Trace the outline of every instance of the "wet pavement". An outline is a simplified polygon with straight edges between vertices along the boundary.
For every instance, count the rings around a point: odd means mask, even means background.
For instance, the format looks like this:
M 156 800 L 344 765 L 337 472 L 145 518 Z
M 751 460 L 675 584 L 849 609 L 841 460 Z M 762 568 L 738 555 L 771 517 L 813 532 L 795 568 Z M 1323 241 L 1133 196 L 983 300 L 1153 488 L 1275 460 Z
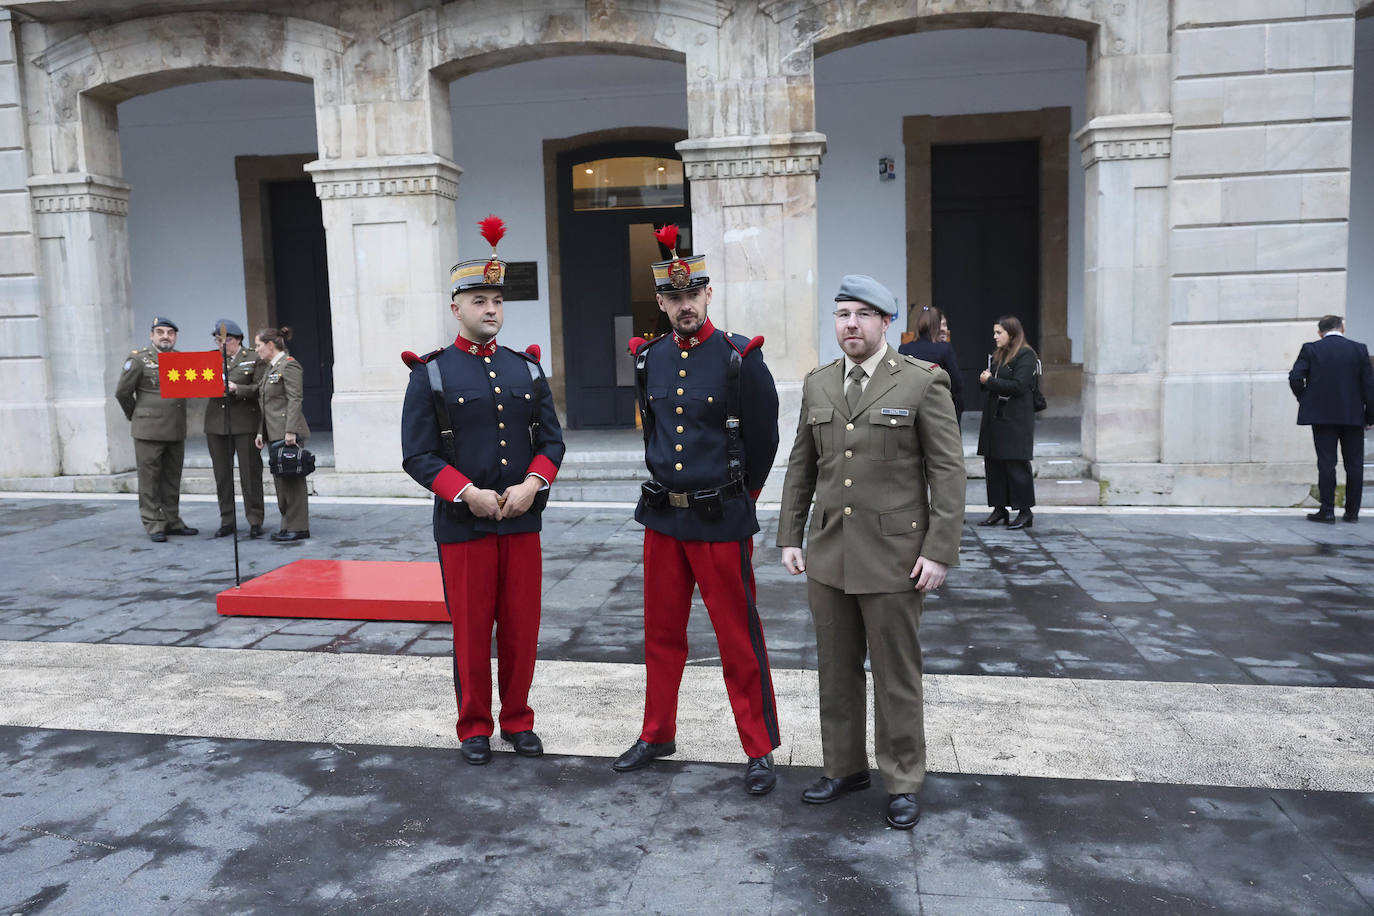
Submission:
M 485 769 L 462 766 L 451 747 L 183 736 L 131 725 L 125 730 L 0 726 L 0 913 L 460 912 L 1337 913 L 1374 912 L 1374 792 L 1318 792 L 1121 779 L 1037 777 L 1013 759 L 996 773 L 933 771 L 922 794 L 924 818 L 911 834 L 883 827 L 881 787 L 815 809 L 796 798 L 818 770 L 784 765 L 776 793 L 752 800 L 739 789 L 740 766 L 681 755 L 640 773 L 617 777 L 602 756 L 554 754 L 535 762 L 502 753 Z M 961 565 L 922 616 L 927 673 L 1003 687 L 1017 677 L 1038 690 L 1058 679 L 1102 682 L 1135 699 L 1144 681 L 1258 691 L 1318 687 L 1316 696 L 1367 702 L 1374 672 L 1374 524 L 1313 526 L 1294 513 L 1045 512 L 1028 533 L 965 527 Z M 206 534 L 152 545 L 141 532 L 134 500 L 0 498 L 0 642 L 306 651 L 326 655 L 443 656 L 450 650 L 446 625 L 217 617 L 213 595 L 234 582 L 232 544 L 207 537 L 217 522 L 213 501 L 187 500 L 182 515 Z M 557 506 L 546 515 L 541 660 L 637 666 L 642 654 L 640 532 L 624 507 Z M 301 558 L 432 560 L 428 506 L 400 501 L 312 501 L 311 540 L 300 545 L 240 542 L 244 578 Z M 816 667 L 804 586 L 780 570 L 768 512 L 756 551 L 760 609 L 774 668 L 807 671 Z M 691 665 L 719 665 L 706 614 L 692 615 Z M 1355 747 L 1355 777 L 1374 786 L 1374 766 L 1363 743 Z M 157 719 L 157 709 L 128 709 L 129 723 Z M 447 713 L 452 696 L 437 695 L 433 705 Z

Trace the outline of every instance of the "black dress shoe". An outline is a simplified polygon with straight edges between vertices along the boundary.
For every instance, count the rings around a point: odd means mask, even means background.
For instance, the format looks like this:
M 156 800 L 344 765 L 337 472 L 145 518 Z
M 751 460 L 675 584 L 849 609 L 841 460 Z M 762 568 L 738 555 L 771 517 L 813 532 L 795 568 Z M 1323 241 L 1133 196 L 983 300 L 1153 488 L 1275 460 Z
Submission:
M 270 536 L 271 540 L 277 542 L 288 542 L 299 541 L 309 539 L 310 534 L 308 530 L 298 531 L 279 531 Z
M 822 776 L 802 793 L 802 801 L 809 804 L 824 804 L 834 801 L 847 792 L 866 789 L 871 785 L 870 771 L 864 771 L 847 776 L 834 778 Z
M 500 734 L 501 738 L 511 744 L 518 755 L 526 757 L 540 757 L 544 752 L 542 742 L 533 730 L 528 730 L 512 733 L 502 730 Z
M 1342 516 L 1342 521 L 1348 523 L 1358 523 L 1358 513 L 1355 514 L 1347 513 Z
M 477 766 L 489 763 L 491 759 L 490 741 L 488 736 L 474 736 L 462 741 L 460 751 L 465 762 L 471 765 Z
M 160 532 L 154 532 L 149 535 L 152 542 L 161 543 L 167 542 L 168 538 L 166 533 Z
M 776 773 L 773 766 L 773 760 L 771 753 L 761 757 L 751 757 L 748 761 L 744 781 L 746 792 L 751 795 L 764 795 L 772 791 L 776 784 Z
M 1320 511 L 1306 514 L 1306 518 L 1308 521 L 1321 523 L 1334 524 L 1335 518 L 1333 511 Z
M 1033 513 L 1029 508 L 1018 510 L 1018 515 L 1008 526 L 1009 530 L 1018 530 L 1032 527 L 1033 521 Z
M 887 825 L 900 830 L 909 830 L 916 824 L 920 816 L 920 808 L 915 793 L 890 795 L 886 818 Z
M 193 536 L 198 535 L 199 531 L 194 527 L 184 526 L 174 529 L 168 529 L 165 534 L 176 536 Z
M 648 765 L 655 759 L 672 755 L 676 752 L 675 742 L 650 743 L 640 739 L 625 752 L 620 755 L 612 764 L 614 770 L 618 772 L 628 772 L 640 769 Z
M 230 524 L 231 525 L 221 525 L 212 537 L 221 538 L 234 534 L 236 529 L 234 525 Z
M 258 524 L 259 525 L 251 525 L 249 531 L 248 535 L 250 539 L 256 539 L 262 537 L 264 533 L 262 525 Z
M 1006 523 L 1009 519 L 1009 513 L 1007 509 L 1003 507 L 998 507 L 985 519 L 976 524 L 983 527 L 993 526 Z

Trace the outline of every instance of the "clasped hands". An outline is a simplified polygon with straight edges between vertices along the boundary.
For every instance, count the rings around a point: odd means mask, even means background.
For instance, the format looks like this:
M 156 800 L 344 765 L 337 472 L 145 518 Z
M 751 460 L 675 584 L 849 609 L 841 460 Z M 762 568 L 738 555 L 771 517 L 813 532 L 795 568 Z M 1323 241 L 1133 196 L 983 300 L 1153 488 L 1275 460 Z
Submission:
M 945 582 L 949 566 L 921 556 L 917 560 L 909 576 L 914 582 L 914 587 L 917 591 L 928 592 L 937 589 Z M 797 575 L 805 571 L 804 555 L 799 547 L 782 547 L 782 565 L 791 575 Z
M 536 476 L 530 475 L 521 483 L 507 488 L 504 492 L 499 494 L 494 490 L 468 486 L 459 497 L 469 508 L 475 516 L 497 520 L 515 518 L 525 514 L 529 509 L 542 486 L 542 480 Z

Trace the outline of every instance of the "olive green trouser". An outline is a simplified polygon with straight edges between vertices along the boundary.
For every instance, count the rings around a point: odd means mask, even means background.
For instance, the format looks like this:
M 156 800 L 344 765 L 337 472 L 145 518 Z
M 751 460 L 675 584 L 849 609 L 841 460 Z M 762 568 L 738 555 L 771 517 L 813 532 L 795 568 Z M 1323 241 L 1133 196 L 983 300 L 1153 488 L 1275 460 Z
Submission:
M 254 446 L 255 435 L 251 433 L 228 435 L 206 433 L 206 440 L 212 463 L 220 516 L 220 524 L 224 526 L 233 525 L 236 516 L 233 482 L 233 465 L 237 456 L 240 483 L 245 509 L 245 515 L 250 525 L 262 525 L 264 520 L 263 464 L 260 450 Z
M 865 656 L 869 656 L 874 684 L 875 755 L 884 784 L 890 794 L 918 793 L 926 773 L 926 748 L 923 723 L 922 660 L 918 629 L 924 596 L 914 590 L 898 593 L 852 595 L 808 579 L 808 597 L 817 639 L 820 718 L 825 776 L 837 778 L 869 770 L 866 743 L 867 718 Z
M 164 532 L 185 527 L 179 513 L 179 498 L 184 456 L 184 441 L 168 441 L 135 439 L 134 443 L 138 477 L 139 512 L 146 531 L 150 534 Z
M 309 530 L 308 507 L 308 480 L 303 477 L 291 477 L 275 476 L 274 481 L 281 520 L 281 531 L 305 531 Z

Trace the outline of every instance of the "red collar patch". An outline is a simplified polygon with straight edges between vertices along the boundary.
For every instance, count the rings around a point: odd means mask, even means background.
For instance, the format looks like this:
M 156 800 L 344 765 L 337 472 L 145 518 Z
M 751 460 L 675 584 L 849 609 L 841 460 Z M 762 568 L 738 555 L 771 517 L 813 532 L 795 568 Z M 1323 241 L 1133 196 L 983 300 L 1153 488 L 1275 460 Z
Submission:
M 497 345 L 494 339 L 483 345 L 468 340 L 460 334 L 455 339 L 454 346 L 459 349 L 474 355 L 483 356 L 489 356 L 495 353 Z
M 695 335 L 685 339 L 679 336 L 677 332 L 673 331 L 673 340 L 680 349 L 689 350 L 698 346 L 710 337 L 715 328 L 708 317 L 703 323 Z

